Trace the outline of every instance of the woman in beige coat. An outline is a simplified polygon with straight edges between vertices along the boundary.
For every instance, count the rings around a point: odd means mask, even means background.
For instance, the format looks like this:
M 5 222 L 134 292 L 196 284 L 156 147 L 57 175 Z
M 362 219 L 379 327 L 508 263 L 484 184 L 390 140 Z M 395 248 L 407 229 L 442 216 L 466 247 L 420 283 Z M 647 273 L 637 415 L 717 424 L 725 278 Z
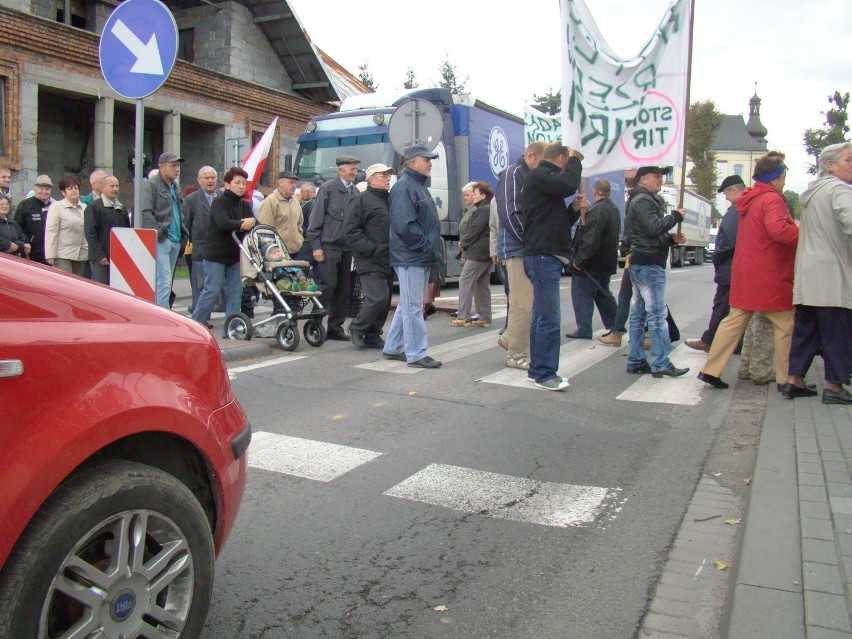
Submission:
M 80 276 L 84 276 L 84 268 L 88 259 L 88 246 L 84 231 L 84 214 L 85 205 L 80 202 L 80 183 L 77 177 L 72 175 L 64 175 L 59 182 L 59 187 L 64 197 L 59 201 L 52 203 L 48 209 L 45 232 L 45 255 L 47 263 L 61 270 Z
M 823 357 L 825 368 L 825 387 L 822 398 L 823 404 L 852 404 L 852 394 L 842 386 L 849 385 L 852 377 L 852 349 L 849 345 L 852 340 L 852 185 L 852 142 L 827 146 L 819 156 L 819 176 L 801 196 L 802 208 L 800 235 L 795 262 L 793 300 L 795 307 L 795 321 L 789 360 L 789 380 L 782 394 L 789 399 L 817 394 L 804 384 L 804 377 L 817 353 Z

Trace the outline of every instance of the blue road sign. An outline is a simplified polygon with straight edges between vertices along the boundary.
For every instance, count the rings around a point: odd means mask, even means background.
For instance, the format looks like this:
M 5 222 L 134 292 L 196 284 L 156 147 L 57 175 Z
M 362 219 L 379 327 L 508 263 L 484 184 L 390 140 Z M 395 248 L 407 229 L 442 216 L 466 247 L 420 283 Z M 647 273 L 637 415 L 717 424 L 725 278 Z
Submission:
M 170 10 L 159 0 L 125 0 L 110 15 L 102 32 L 99 49 L 100 65 L 105 80 L 116 93 L 130 99 L 144 98 L 159 89 L 171 73 L 177 54 L 178 35 L 176 22 Z

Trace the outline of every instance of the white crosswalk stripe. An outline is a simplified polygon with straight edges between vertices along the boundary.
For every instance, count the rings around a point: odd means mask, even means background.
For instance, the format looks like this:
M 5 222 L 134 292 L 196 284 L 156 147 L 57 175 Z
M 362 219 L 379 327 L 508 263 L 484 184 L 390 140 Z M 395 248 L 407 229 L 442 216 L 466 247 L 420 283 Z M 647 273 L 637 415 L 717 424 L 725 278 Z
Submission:
M 389 496 L 421 502 L 436 506 L 508 520 L 558 527 L 588 525 L 598 519 L 619 491 L 615 489 L 537 481 L 494 473 L 441 464 L 432 464 L 383 493 Z
M 229 377 L 233 380 L 237 374 L 254 370 L 305 359 L 308 355 L 288 355 L 268 360 L 255 364 L 230 368 L 229 371 Z
M 248 458 L 250 467 L 291 475 L 324 482 L 328 482 L 380 456 L 382 453 L 368 450 L 260 431 L 253 433 Z
M 561 346 L 559 359 L 560 367 L 558 374 L 569 379 L 619 351 L 619 349 L 601 344 L 595 339 L 591 340 L 571 340 Z M 527 372 L 522 370 L 507 367 L 501 370 L 481 378 L 477 381 L 488 383 L 506 385 L 535 390 L 534 386 L 527 381 Z M 598 331 L 595 336 L 600 335 L 604 331 Z
M 639 376 L 637 380 L 616 398 L 620 400 L 640 402 L 661 403 L 680 405 L 696 405 L 700 402 L 708 386 L 695 377 L 706 359 L 706 354 L 700 351 L 695 351 L 682 344 L 672 351 L 670 359 L 676 367 L 689 367 L 690 371 L 680 378 L 654 378 L 649 374 Z

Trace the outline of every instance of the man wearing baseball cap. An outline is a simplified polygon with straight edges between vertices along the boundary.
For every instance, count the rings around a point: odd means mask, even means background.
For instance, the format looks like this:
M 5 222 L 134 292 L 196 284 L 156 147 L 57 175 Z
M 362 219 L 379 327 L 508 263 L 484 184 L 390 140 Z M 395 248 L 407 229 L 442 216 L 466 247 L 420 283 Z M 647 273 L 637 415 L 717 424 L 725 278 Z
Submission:
M 156 303 L 165 308 L 170 308 L 170 295 L 175 265 L 180 252 L 182 242 L 187 240 L 188 232 L 183 223 L 184 198 L 177 186 L 181 163 L 185 161 L 175 153 L 167 151 L 160 155 L 158 173 L 147 182 L 142 184 L 140 199 L 140 228 L 157 229 L 156 284 Z
M 718 229 L 712 261 L 714 266 L 714 281 L 717 286 L 713 302 L 711 317 L 708 327 L 699 340 L 688 340 L 683 343 L 692 349 L 708 352 L 720 322 L 728 315 L 730 309 L 729 302 L 731 271 L 736 241 L 738 222 L 738 215 L 736 207 L 736 202 L 746 187 L 740 175 L 732 175 L 725 178 L 716 192 L 724 194 L 730 205 L 721 222 Z
M 344 219 L 344 231 L 347 243 L 351 249 L 364 297 L 360 310 L 349 326 L 350 340 L 356 348 L 382 349 L 384 345 L 381 335 L 390 307 L 390 296 L 393 278 L 389 255 L 389 195 L 390 181 L 393 169 L 383 164 L 373 164 L 366 169 L 367 187 L 350 201 Z
M 26 198 L 19 203 L 15 211 L 14 220 L 21 227 L 27 240 L 31 245 L 30 259 L 45 264 L 45 246 L 44 241 L 47 212 L 52 201 L 51 194 L 53 186 L 51 179 L 48 175 L 39 175 L 35 181 L 33 189 L 33 195 Z
M 439 218 L 435 203 L 427 188 L 432 167 L 432 160 L 439 156 L 420 144 L 406 148 L 403 156 L 405 168 L 390 194 L 390 229 L 389 240 L 390 262 L 396 273 L 400 289 L 400 301 L 393 318 L 383 352 L 385 359 L 407 361 L 410 367 L 433 369 L 443 364 L 427 355 L 428 342 L 423 311 L 423 298 L 431 269 L 442 262 Z
M 337 176 L 325 182 L 319 187 L 311 213 L 306 239 L 310 244 L 322 287 L 322 304 L 329 311 L 327 335 L 330 340 L 346 341 L 350 339 L 343 326 L 349 306 L 352 253 L 348 250 L 343 229 L 343 218 L 350 201 L 359 192 L 354 185 L 360 160 L 352 156 L 344 155 L 336 158 Z
M 683 212 L 677 209 L 666 215 L 666 203 L 658 197 L 667 168 L 656 166 L 641 166 L 636 173 L 637 187 L 630 193 L 625 220 L 625 231 L 631 247 L 629 272 L 633 286 L 633 298 L 629 320 L 630 351 L 627 364 L 627 372 L 636 374 L 651 373 L 654 378 L 683 376 L 690 369 L 675 367 L 667 357 L 672 349 L 666 318 L 665 288 L 666 280 L 665 268 L 670 246 L 686 241 L 682 234 L 671 235 L 667 232 L 683 220 Z M 651 343 L 651 364 L 647 362 L 644 347 L 644 328 L 646 316 Z

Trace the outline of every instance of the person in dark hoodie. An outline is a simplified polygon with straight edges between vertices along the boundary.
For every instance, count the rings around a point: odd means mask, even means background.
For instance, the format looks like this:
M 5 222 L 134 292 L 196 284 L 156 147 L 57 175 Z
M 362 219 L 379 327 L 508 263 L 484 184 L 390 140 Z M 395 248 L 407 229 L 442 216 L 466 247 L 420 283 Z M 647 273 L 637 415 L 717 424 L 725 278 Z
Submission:
M 230 233 L 237 230 L 241 236 L 255 225 L 255 220 L 250 203 L 243 199 L 248 173 L 239 167 L 232 167 L 224 176 L 224 190 L 221 195 L 213 200 L 210 210 L 210 220 L 205 239 L 204 264 L 205 281 L 203 290 L 191 318 L 208 326 L 210 317 L 220 293 L 224 293 L 226 314 L 231 315 L 240 311 L 242 292 L 242 283 L 240 277 L 240 249 Z
M 727 384 L 720 377 L 755 311 L 762 311 L 775 327 L 776 380 L 779 387 L 788 384 L 788 364 L 793 328 L 793 273 L 799 229 L 789 212 L 783 194 L 787 168 L 784 163 L 784 153 L 771 151 L 756 161 L 753 178 L 756 185 L 745 190 L 737 201 L 738 221 L 737 242 L 731 273 L 730 312 L 719 326 L 710 348 L 708 357 L 697 378 L 716 388 L 728 388 Z M 796 392 L 806 395 L 817 394 L 810 389 L 797 389 Z
M 559 286 L 564 265 L 569 263 L 572 252 L 570 230 L 579 217 L 580 208 L 585 202 L 585 196 L 577 196 L 569 210 L 564 200 L 578 191 L 582 170 L 582 155 L 579 151 L 567 148 L 559 141 L 548 145 L 538 166 L 530 171 L 524 182 L 522 197 L 523 205 L 523 248 L 525 272 L 533 287 L 533 300 L 530 333 L 530 366 L 527 377 L 539 388 L 552 391 L 563 391 L 569 387 L 568 380 L 558 376 L 561 320 Z
M 630 264 L 629 269 L 633 290 L 629 321 L 630 351 L 627 364 L 627 372 L 636 374 L 649 373 L 655 378 L 666 376 L 676 377 L 684 375 L 690 369 L 675 367 L 668 358 L 671 351 L 671 340 L 666 319 L 667 311 L 665 300 L 666 268 L 670 246 L 686 241 L 682 234 L 669 234 L 670 230 L 683 220 L 683 212 L 679 209 L 667 214 L 665 203 L 658 197 L 666 169 L 658 166 L 641 166 L 636 173 L 637 186 L 630 195 L 625 218 L 625 227 L 630 247 Z M 644 346 L 644 335 L 646 316 L 651 345 L 651 364 L 647 361 Z
M 533 294 L 532 285 L 524 272 L 522 190 L 525 178 L 540 162 L 546 146 L 546 142 L 538 141 L 530 144 L 521 158 L 500 174 L 494 196 L 498 217 L 498 255 L 503 262 L 508 280 L 508 326 L 506 332 L 497 342 L 507 350 L 506 367 L 529 370 L 529 341 Z
M 385 345 L 381 336 L 383 327 L 389 313 L 393 274 L 390 264 L 389 245 L 390 218 L 388 201 L 391 176 L 393 169 L 383 164 L 373 164 L 366 169 L 367 189 L 356 195 L 349 203 L 344 216 L 344 233 L 346 241 L 352 252 L 364 296 L 359 312 L 349 325 L 351 343 L 357 348 L 381 349 Z

